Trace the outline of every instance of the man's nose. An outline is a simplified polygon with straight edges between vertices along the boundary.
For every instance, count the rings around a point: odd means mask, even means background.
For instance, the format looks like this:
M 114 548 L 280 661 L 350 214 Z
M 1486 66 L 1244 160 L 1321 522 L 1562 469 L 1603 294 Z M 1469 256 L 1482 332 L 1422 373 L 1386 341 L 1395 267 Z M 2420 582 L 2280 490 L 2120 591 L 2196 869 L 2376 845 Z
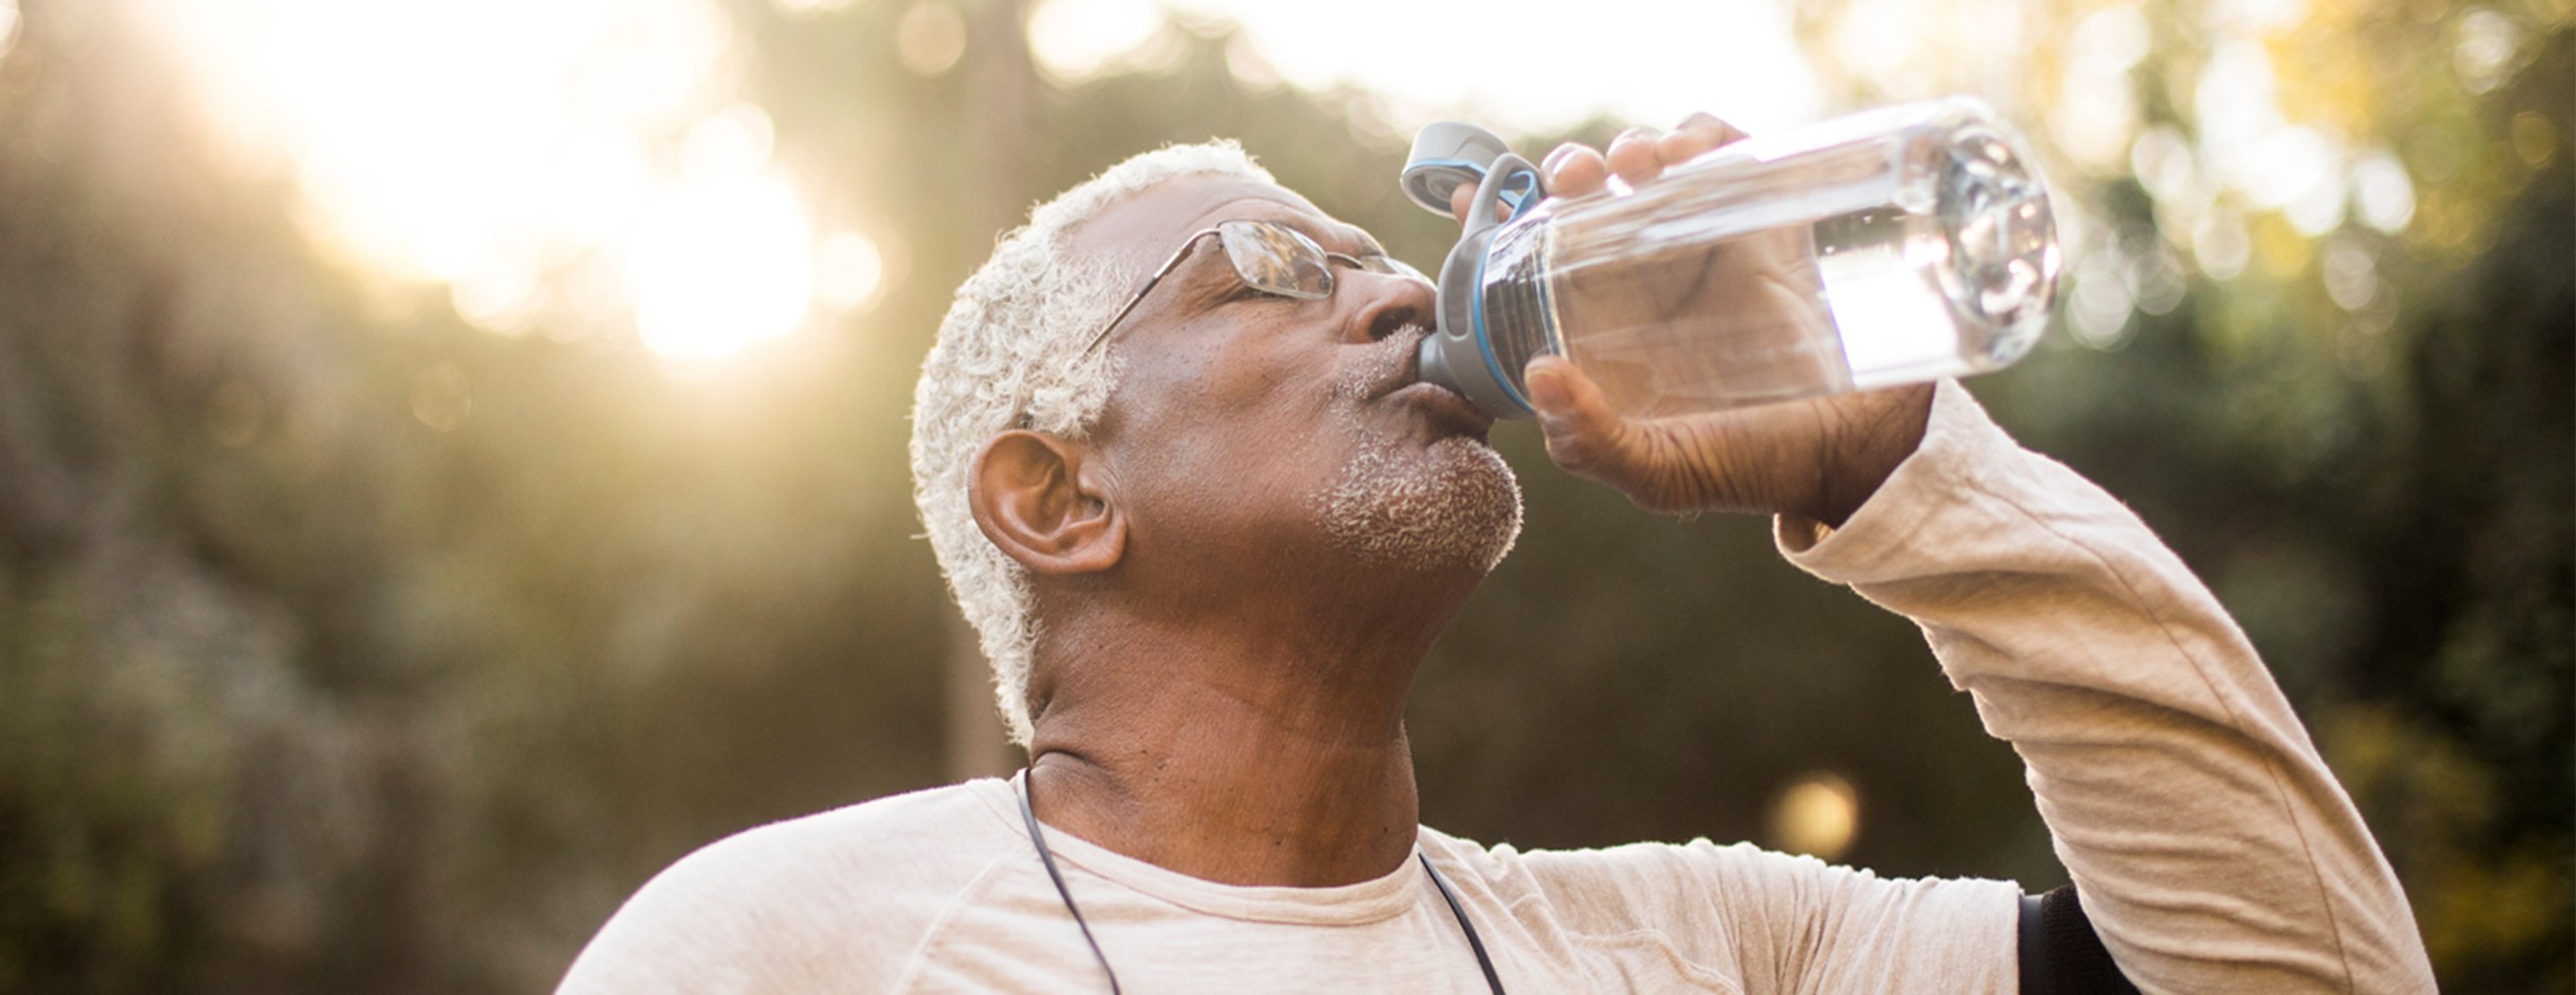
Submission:
M 1340 292 L 1353 295 L 1359 303 L 1346 336 L 1356 341 L 1377 341 L 1394 334 L 1407 326 L 1418 326 L 1426 331 L 1434 329 L 1436 322 L 1437 294 L 1430 282 L 1403 275 L 1362 271 L 1355 271 L 1343 275 L 1344 284 Z

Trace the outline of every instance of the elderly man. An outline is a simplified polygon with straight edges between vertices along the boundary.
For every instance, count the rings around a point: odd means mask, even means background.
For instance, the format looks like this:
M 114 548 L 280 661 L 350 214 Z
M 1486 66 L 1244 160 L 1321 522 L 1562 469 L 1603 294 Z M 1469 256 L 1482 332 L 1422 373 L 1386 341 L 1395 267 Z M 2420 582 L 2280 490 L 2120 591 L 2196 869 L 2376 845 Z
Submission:
M 1946 673 L 2017 752 L 2081 898 L 2029 899 L 2005 881 L 1904 880 L 1706 840 L 1565 853 L 1482 846 L 1421 826 L 1402 710 L 1418 664 L 1447 621 L 1515 540 L 1521 511 L 1513 473 L 1484 443 L 1490 421 L 1413 369 L 1433 290 L 1361 232 L 1281 188 L 1231 144 L 1169 148 L 1131 159 L 1040 208 L 959 291 L 917 390 L 913 458 L 918 500 L 942 565 L 995 666 L 1001 709 L 1031 762 L 1024 774 L 887 798 L 743 833 L 685 858 L 634 896 L 572 966 L 564 991 L 1461 992 L 2013 992 L 2133 983 L 2154 991 L 2431 991 L 2431 975 L 2398 883 L 2251 648 L 2206 592 L 2125 508 L 2060 465 L 2017 448 L 1955 383 L 1678 419 L 1623 421 L 1577 369 L 1543 356 L 1526 376 L 1554 460 L 1653 509 L 1773 512 L 1784 556 L 1922 624 Z M 1734 135 L 1704 116 L 1668 136 L 1632 131 L 1603 152 L 1569 145 L 1543 166 L 1560 195 L 1598 190 L 1615 171 L 1633 185 Z

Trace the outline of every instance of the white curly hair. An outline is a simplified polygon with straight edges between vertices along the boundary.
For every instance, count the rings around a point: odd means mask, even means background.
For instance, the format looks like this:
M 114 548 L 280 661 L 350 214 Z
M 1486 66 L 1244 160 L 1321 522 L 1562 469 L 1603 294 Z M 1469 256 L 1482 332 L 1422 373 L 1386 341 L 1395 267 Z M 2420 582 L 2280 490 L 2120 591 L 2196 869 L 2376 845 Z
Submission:
M 1000 239 L 990 259 L 960 285 L 926 359 L 915 392 L 910 456 L 916 502 L 939 563 L 992 668 L 998 705 L 1013 742 L 1028 747 L 1033 731 L 1027 686 L 1037 631 L 1027 573 L 986 538 L 973 520 L 967 493 L 973 461 L 985 442 L 1027 417 L 1025 428 L 1079 439 L 1095 424 L 1119 375 L 1112 349 L 1085 354 L 1088 340 L 1124 301 L 1122 293 L 1139 277 L 1072 254 L 1069 232 L 1129 195 L 1176 177 L 1205 174 L 1275 182 L 1232 140 L 1174 145 L 1131 157 L 1033 210 L 1029 223 Z

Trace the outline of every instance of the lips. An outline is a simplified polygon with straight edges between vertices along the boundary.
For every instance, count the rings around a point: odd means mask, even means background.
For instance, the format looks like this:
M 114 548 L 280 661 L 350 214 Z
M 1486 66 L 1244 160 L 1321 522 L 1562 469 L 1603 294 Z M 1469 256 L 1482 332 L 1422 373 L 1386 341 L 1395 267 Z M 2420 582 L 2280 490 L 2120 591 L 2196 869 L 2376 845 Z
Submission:
M 1462 395 L 1442 385 L 1420 379 L 1420 345 L 1424 335 L 1408 336 L 1399 381 L 1388 395 L 1398 403 L 1422 412 L 1437 425 L 1450 431 L 1443 434 L 1468 434 L 1480 439 L 1485 437 L 1494 420 L 1475 406 Z
M 1407 415 L 1428 425 L 1437 437 L 1464 436 L 1484 440 L 1493 420 L 1456 392 L 1421 379 L 1419 365 L 1420 346 L 1429 330 L 1409 325 L 1371 344 L 1372 355 L 1349 370 L 1336 394 L 1366 406 L 1384 401 L 1406 410 Z
M 1394 402 L 1419 412 L 1445 435 L 1469 435 L 1482 441 L 1495 421 L 1461 395 L 1438 384 L 1417 380 L 1391 393 L 1388 397 Z

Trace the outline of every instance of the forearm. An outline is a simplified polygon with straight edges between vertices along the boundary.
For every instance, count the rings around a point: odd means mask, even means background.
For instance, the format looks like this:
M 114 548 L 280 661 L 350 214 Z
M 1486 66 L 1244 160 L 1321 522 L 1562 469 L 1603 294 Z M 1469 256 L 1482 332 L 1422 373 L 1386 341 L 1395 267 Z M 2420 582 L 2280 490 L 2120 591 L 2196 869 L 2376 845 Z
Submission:
M 1955 384 L 1944 384 L 1922 447 L 1842 529 L 1826 535 L 1812 523 L 1782 520 L 1782 547 L 1802 566 L 1920 622 L 1951 681 L 1971 693 L 1988 732 L 2009 740 L 2025 761 L 2041 813 L 2103 939 L 2130 978 L 2146 990 L 2431 991 L 2432 979 L 2405 899 L 2370 835 L 2248 643 L 2206 590 L 2122 505 L 2061 466 L 2014 447 Z

